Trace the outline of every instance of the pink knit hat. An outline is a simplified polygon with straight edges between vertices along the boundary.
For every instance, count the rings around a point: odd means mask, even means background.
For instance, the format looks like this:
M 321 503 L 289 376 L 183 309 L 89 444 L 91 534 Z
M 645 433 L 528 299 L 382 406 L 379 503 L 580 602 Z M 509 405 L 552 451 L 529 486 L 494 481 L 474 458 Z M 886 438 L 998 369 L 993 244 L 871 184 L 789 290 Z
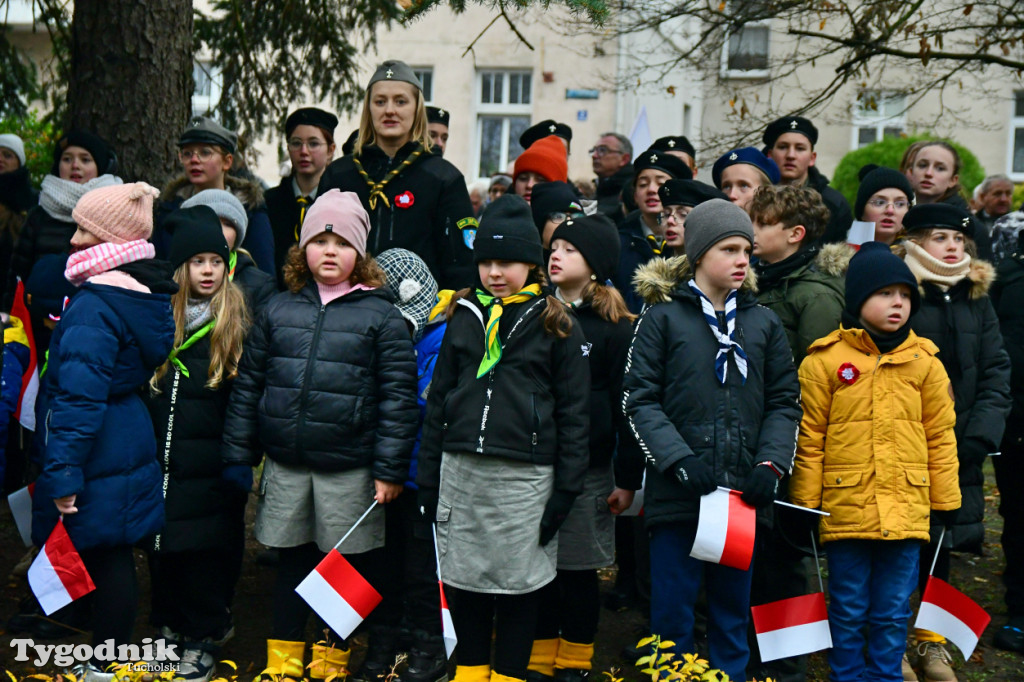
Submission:
M 146 240 L 151 236 L 153 229 L 153 201 L 159 194 L 159 190 L 143 182 L 134 183 L 97 188 L 88 192 L 80 198 L 72 212 L 72 217 L 77 225 L 103 241 L 115 244 L 121 244 L 137 240 Z
M 303 248 L 314 237 L 323 232 L 332 232 L 344 238 L 358 253 L 361 257 L 365 257 L 367 236 L 370 229 L 369 218 L 358 197 L 354 192 L 344 192 L 335 188 L 317 197 L 313 204 L 306 213 L 300 232 L 299 247 Z

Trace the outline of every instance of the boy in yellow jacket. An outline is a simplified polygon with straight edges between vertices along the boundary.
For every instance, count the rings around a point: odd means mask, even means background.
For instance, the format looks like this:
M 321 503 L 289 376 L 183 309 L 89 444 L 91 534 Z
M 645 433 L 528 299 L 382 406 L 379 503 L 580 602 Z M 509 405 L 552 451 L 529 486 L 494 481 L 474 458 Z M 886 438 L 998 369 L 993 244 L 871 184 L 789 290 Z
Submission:
M 820 536 L 829 556 L 829 618 L 833 643 L 829 656 L 832 682 L 868 679 L 899 680 L 910 611 L 909 598 L 917 583 L 920 545 L 928 541 L 931 515 L 943 525 L 951 524 L 960 505 L 953 401 L 948 378 L 932 341 L 916 336 L 906 322 L 921 303 L 916 281 L 907 266 L 882 243 L 870 241 L 851 259 L 846 281 L 846 301 L 841 328 L 812 344 L 799 372 L 804 410 L 790 492 L 793 503 L 830 513 L 821 521 Z

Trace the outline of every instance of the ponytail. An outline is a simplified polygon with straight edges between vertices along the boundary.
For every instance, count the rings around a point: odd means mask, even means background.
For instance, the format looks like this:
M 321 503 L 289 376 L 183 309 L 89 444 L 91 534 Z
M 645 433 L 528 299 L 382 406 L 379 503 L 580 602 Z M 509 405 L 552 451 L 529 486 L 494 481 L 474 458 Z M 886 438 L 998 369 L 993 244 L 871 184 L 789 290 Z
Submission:
M 631 322 L 637 318 L 630 312 L 618 290 L 612 286 L 601 284 L 595 281 L 590 281 L 584 289 L 581 296 L 582 300 L 590 303 L 592 307 L 599 317 L 614 324 L 625 318 Z

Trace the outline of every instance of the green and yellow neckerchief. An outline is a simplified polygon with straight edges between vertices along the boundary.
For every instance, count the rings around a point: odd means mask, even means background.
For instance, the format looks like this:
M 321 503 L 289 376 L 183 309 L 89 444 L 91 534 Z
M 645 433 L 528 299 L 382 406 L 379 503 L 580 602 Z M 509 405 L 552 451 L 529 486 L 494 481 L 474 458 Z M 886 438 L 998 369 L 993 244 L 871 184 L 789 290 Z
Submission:
M 172 350 L 168 359 L 187 379 L 189 377 L 189 373 L 185 365 L 178 359 L 177 355 L 193 345 L 203 337 L 210 333 L 215 326 L 216 320 L 214 319 L 209 321 L 194 333 L 179 347 Z
M 382 199 L 385 205 L 389 207 L 391 206 L 383 190 L 388 183 L 403 170 L 412 164 L 424 151 L 423 145 L 417 142 L 417 148 L 412 152 L 397 166 L 386 174 L 384 178 L 379 182 L 374 182 L 365 170 L 358 155 L 352 157 L 358 172 L 366 182 L 370 189 L 370 192 L 368 201 L 370 210 L 375 210 L 378 199 Z
M 502 347 L 498 337 L 499 324 L 504 306 L 528 301 L 541 295 L 541 287 L 537 284 L 531 284 L 513 295 L 501 298 L 492 297 L 478 288 L 475 293 L 476 298 L 488 311 L 489 317 L 485 326 L 485 352 L 477 372 L 477 378 L 484 376 L 500 361 L 502 354 Z

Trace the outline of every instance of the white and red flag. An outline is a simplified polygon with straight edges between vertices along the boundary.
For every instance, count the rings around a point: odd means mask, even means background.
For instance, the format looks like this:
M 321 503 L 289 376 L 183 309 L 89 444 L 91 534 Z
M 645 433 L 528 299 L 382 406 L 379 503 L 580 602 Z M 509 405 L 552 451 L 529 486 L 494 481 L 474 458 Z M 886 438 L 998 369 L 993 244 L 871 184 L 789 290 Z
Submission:
M 296 587 L 296 591 L 331 628 L 342 639 L 347 638 L 381 601 L 382 597 L 351 565 L 336 549 L 332 549 L 310 574 Z
M 739 491 L 720 488 L 701 497 L 697 532 L 690 556 L 697 559 L 745 570 L 749 569 L 753 555 L 756 524 L 756 510 L 741 500 Z
M 832 644 L 824 593 L 819 592 L 773 602 L 751 608 L 758 646 L 762 661 L 770 661 L 814 652 L 831 648 Z
M 95 586 L 80 556 L 74 547 L 62 520 L 59 519 L 54 529 L 29 568 L 27 575 L 28 581 L 33 593 L 47 616 L 70 603 L 94 590 Z
M 450 611 L 447 602 L 442 583 L 439 579 L 441 613 L 442 623 L 442 634 L 447 658 L 451 658 L 452 654 L 456 647 L 458 641 Z
M 10 494 L 7 499 L 19 534 L 27 547 L 32 545 L 31 535 L 32 515 L 32 499 L 35 483 L 33 483 Z
M 964 594 L 939 578 L 929 576 L 915 623 L 915 628 L 929 630 L 939 634 L 952 641 L 961 651 L 966 659 L 970 657 L 981 635 L 991 618 L 984 609 Z

